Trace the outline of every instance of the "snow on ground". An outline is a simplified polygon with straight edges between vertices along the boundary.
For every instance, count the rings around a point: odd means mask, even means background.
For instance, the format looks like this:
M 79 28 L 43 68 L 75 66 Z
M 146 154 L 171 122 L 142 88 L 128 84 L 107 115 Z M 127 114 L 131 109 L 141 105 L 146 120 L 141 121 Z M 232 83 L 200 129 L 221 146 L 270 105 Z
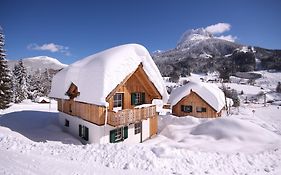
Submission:
M 141 144 L 126 145 L 121 143 L 115 144 L 99 144 L 83 145 L 77 140 L 68 134 L 63 132 L 58 125 L 57 118 L 56 104 L 52 102 L 51 107 L 47 104 L 35 104 L 28 101 L 22 104 L 16 104 L 1 113 L 0 122 L 0 174 L 281 174 L 281 120 L 279 116 L 280 110 L 277 106 L 245 105 L 237 109 L 232 109 L 232 114 L 218 119 L 199 119 L 187 116 L 179 118 L 171 115 L 164 115 L 159 117 L 159 135 Z M 251 110 L 255 110 L 254 115 Z
M 268 71 L 264 70 L 266 71 L 256 71 L 253 73 L 258 73 L 262 75 L 262 77 L 256 80 L 255 81 L 258 86 L 272 90 L 275 90 L 277 86 L 278 82 L 281 82 L 281 72 L 272 71 Z

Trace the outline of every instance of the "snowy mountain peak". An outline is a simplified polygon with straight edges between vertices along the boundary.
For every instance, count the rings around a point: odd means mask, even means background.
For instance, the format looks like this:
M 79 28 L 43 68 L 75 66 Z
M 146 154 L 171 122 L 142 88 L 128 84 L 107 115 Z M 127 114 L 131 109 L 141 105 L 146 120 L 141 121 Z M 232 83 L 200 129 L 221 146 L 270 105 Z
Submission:
M 179 41 L 177 45 L 177 47 L 184 48 L 182 47 L 187 47 L 193 43 L 199 41 L 205 40 L 208 39 L 213 38 L 213 35 L 209 32 L 203 28 L 197 28 L 199 29 L 194 29 L 188 30 L 183 34 Z
M 41 64 L 53 64 L 51 63 L 55 64 L 63 66 L 61 67 L 66 67 L 67 65 L 62 63 L 56 59 L 51 57 L 45 56 L 35 56 L 37 57 L 32 57 L 23 59 L 23 61 L 37 62 L 41 62 Z
M 51 57 L 45 56 L 38 56 L 34 57 L 26 58 L 22 59 L 23 63 L 27 70 L 27 72 L 31 73 L 37 71 L 37 70 L 42 71 L 43 71 L 46 69 L 50 69 L 57 70 L 61 69 L 65 67 L 67 67 L 67 65 L 62 63 L 56 59 Z M 8 63 L 10 69 L 12 70 L 14 67 L 14 65 L 19 61 L 17 60 L 9 60 Z

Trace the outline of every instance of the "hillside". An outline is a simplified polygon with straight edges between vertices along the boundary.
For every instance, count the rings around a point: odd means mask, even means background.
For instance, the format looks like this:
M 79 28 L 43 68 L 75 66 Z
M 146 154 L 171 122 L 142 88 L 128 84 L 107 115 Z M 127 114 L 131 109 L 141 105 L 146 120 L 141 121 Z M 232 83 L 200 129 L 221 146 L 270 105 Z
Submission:
M 281 70 L 281 50 L 272 50 L 251 46 L 247 46 L 240 44 L 217 38 L 203 28 L 187 30 L 180 39 L 176 47 L 166 51 L 152 53 L 153 58 L 158 66 L 163 76 L 173 76 L 178 75 L 187 76 L 190 72 L 199 73 L 204 73 L 209 71 L 213 71 L 221 69 L 229 69 L 230 73 L 267 69 L 274 69 Z

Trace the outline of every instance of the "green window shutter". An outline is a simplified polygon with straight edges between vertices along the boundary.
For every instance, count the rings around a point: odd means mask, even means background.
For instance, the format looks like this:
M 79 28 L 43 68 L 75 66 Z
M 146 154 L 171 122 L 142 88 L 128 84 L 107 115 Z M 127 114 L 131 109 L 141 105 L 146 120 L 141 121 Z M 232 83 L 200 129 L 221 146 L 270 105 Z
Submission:
M 79 135 L 81 138 L 82 134 L 82 127 L 83 126 L 79 125 Z
M 115 143 L 115 140 L 116 130 L 111 130 L 110 133 L 110 143 Z
M 131 93 L 131 105 L 135 105 L 136 94 L 135 93 Z
M 143 104 L 145 104 L 145 93 L 141 93 L 142 103 Z
M 124 139 L 127 139 L 128 137 L 128 126 L 125 126 L 124 129 Z
M 86 127 L 84 127 L 85 131 L 84 139 L 87 141 L 89 140 L 89 129 Z
M 184 112 L 184 105 L 181 105 L 181 111 Z
M 194 111 L 193 110 L 193 107 L 191 105 L 190 107 L 190 112 Z

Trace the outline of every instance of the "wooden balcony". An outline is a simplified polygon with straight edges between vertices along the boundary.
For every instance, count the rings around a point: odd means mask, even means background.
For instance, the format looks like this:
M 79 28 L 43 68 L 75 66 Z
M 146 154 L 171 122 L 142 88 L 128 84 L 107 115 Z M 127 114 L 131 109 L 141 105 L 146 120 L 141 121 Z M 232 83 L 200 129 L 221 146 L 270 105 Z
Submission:
M 155 105 L 151 105 L 149 106 L 140 106 L 133 109 L 125 109 L 117 112 L 111 111 L 108 112 L 108 120 L 107 122 L 109 125 L 116 126 L 126 125 L 131 123 L 135 123 L 142 120 L 153 117 L 158 114 L 156 112 L 156 107 Z

